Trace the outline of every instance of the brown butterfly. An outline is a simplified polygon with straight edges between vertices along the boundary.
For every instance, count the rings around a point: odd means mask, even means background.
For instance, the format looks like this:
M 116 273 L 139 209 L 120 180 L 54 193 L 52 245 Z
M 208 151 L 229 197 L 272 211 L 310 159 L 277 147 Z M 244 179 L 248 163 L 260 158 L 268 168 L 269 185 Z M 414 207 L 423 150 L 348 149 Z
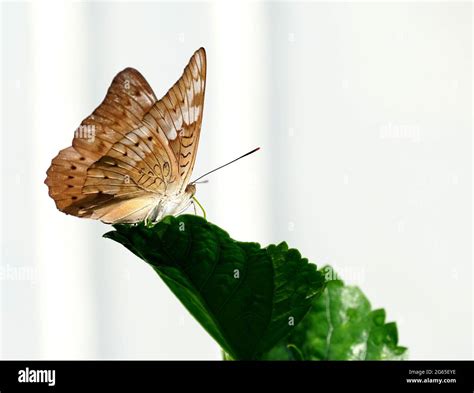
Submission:
M 54 200 L 58 209 L 67 214 L 100 220 L 106 223 L 133 223 L 141 221 L 157 222 L 166 215 L 175 215 L 185 210 L 192 202 L 196 189 L 194 183 L 189 182 L 195 162 L 202 122 L 206 75 L 206 54 L 203 47 L 194 53 L 180 78 L 162 99 L 158 100 L 143 76 L 133 68 L 124 69 L 114 78 L 105 98 L 99 107 L 83 121 L 76 132 L 71 146 L 59 152 L 48 169 L 45 182 L 49 188 L 49 194 Z

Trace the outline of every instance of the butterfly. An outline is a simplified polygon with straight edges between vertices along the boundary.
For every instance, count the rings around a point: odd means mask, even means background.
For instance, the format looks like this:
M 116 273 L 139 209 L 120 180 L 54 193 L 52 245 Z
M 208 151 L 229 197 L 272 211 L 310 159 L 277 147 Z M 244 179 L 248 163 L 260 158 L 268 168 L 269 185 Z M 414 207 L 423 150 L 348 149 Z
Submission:
M 54 200 L 58 209 L 63 212 L 74 216 L 95 219 L 111 224 L 144 222 L 157 222 L 167 215 L 177 215 L 189 207 L 197 189 L 190 179 L 195 161 L 201 129 L 206 79 L 206 51 L 201 47 L 192 56 L 179 79 L 159 101 L 150 86 L 141 74 L 133 68 L 127 68 L 117 74 L 108 90 L 105 98 L 92 114 L 83 120 L 76 132 L 71 147 L 61 150 L 53 160 L 47 172 L 45 183 L 49 188 L 49 194 Z

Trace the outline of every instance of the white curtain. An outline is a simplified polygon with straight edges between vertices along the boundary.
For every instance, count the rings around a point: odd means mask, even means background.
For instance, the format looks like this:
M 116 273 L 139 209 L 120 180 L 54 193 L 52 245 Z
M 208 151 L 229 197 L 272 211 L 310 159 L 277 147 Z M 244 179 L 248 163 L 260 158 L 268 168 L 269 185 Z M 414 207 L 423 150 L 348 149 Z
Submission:
M 115 73 L 128 66 L 141 70 L 159 97 L 176 81 L 194 49 L 205 46 L 209 64 L 203 128 L 195 171 L 197 176 L 253 148 L 262 147 L 260 152 L 209 177 L 210 183 L 198 186 L 198 195 L 212 222 L 229 231 L 233 238 L 267 244 L 285 240 L 318 265 L 332 264 L 349 283 L 360 285 L 375 307 L 386 307 L 389 319 L 398 322 L 401 344 L 409 346 L 412 359 L 472 358 L 471 174 L 472 134 L 472 5 L 468 3 L 412 3 L 172 2 L 72 2 L 1 3 L 1 185 L 0 358 L 86 359 L 84 358 L 219 359 L 219 348 L 161 282 L 151 268 L 117 244 L 100 237 L 111 228 L 101 223 L 69 217 L 57 212 L 44 184 L 45 172 L 58 150 L 70 145 L 75 127 L 100 103 Z

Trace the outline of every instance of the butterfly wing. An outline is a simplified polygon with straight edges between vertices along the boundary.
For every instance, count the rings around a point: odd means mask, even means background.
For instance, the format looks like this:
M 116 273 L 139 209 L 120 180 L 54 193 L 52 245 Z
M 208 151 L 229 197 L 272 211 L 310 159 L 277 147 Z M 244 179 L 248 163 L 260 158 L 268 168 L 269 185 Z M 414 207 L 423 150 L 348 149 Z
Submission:
M 172 86 L 164 97 L 153 106 L 144 121 L 164 134 L 168 140 L 177 162 L 177 182 L 173 184 L 174 190 L 179 193 L 184 191 L 190 180 L 196 157 L 202 122 L 206 80 L 207 61 L 204 48 L 200 48 L 193 54 L 180 79 Z
M 161 100 L 157 101 L 152 89 L 138 71 L 128 68 L 115 77 L 102 104 L 87 118 L 82 122 L 74 138 L 72 147 L 62 150 L 53 160 L 47 172 L 46 183 L 58 209 L 68 214 L 97 219 L 107 222 L 135 222 L 143 220 L 159 200 L 172 193 L 181 193 L 186 186 L 193 167 L 201 125 L 205 80 L 205 52 L 202 48 L 193 55 L 182 76 Z
M 57 208 L 65 213 L 82 216 L 79 211 L 85 207 L 112 199 L 113 195 L 100 193 L 92 194 L 84 194 L 83 190 L 87 177 L 88 169 L 111 149 L 114 144 L 125 136 L 130 130 L 139 126 L 144 116 L 156 102 L 156 98 L 150 86 L 139 72 L 131 68 L 127 68 L 118 74 L 114 79 L 102 103 L 84 120 L 76 131 L 71 147 L 63 150 L 53 159 L 50 167 L 47 172 L 47 177 L 45 182 L 49 188 L 49 195 L 55 200 Z

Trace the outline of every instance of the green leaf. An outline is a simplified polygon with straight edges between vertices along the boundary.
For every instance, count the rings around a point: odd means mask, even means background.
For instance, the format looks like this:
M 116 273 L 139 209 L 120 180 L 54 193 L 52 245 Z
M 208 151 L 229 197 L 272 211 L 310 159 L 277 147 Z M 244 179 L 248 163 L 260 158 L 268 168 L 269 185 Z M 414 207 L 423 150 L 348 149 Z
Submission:
M 404 359 L 406 355 L 406 348 L 398 346 L 398 335 L 395 323 L 385 323 L 385 311 L 381 309 L 371 311 L 370 303 L 359 288 L 351 286 L 345 286 L 341 280 L 333 280 L 328 282 L 322 297 L 314 298 L 312 309 L 294 331 L 283 340 L 262 358 L 269 360 L 388 360 Z M 298 349 L 296 356 L 294 347 Z
M 258 359 L 292 331 L 303 318 L 310 308 L 312 299 L 323 292 L 325 281 L 322 272 L 317 271 L 316 266 L 303 259 L 297 250 L 291 249 L 284 243 L 261 248 L 259 244 L 234 241 L 222 229 L 197 216 L 184 215 L 177 217 L 167 217 L 153 227 L 147 227 L 143 224 L 114 226 L 115 230 L 103 235 L 120 243 L 153 267 L 158 274 L 184 305 L 232 359 Z

